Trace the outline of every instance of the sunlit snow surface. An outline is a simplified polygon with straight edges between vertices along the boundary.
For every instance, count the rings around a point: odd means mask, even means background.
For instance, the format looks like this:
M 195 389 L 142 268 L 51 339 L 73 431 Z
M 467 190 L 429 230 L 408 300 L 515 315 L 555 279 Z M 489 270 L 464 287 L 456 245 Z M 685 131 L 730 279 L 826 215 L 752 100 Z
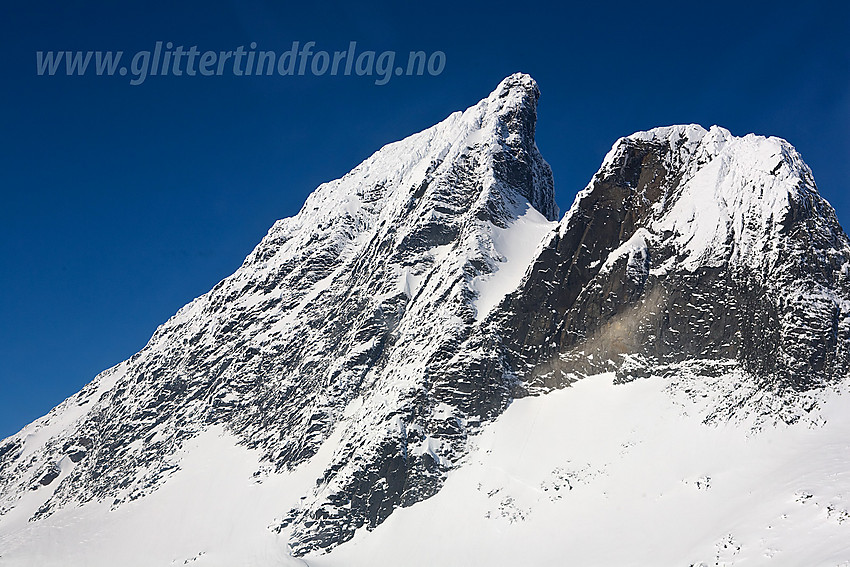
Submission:
M 820 409 L 791 426 L 781 425 L 754 429 L 751 421 L 704 425 L 704 404 L 668 390 L 670 382 L 655 378 L 613 386 L 611 375 L 598 375 L 544 396 L 519 399 L 478 437 L 464 465 L 450 475 L 440 494 L 411 508 L 399 510 L 373 532 L 363 531 L 324 558 L 307 560 L 314 566 L 375 565 L 700 565 L 849 565 L 850 553 L 850 397 L 833 393 Z
M 849 565 L 850 556 L 850 395 L 836 391 L 824 392 L 818 408 L 792 425 L 738 421 L 704 424 L 714 390 L 721 391 L 732 376 L 688 388 L 657 377 L 614 386 L 611 375 L 598 375 L 543 396 L 520 399 L 472 440 L 470 451 L 435 497 L 395 512 L 372 532 L 361 529 L 353 539 L 324 556 L 293 559 L 286 552 L 285 538 L 267 529 L 314 481 L 330 458 L 338 439 L 331 437 L 317 456 L 290 474 L 255 475 L 258 455 L 235 445 L 234 439 L 215 428 L 205 432 L 175 457 L 182 467 L 153 494 L 110 511 L 108 503 L 61 510 L 38 523 L 7 517 L 0 523 L 0 564 L 5 566 L 132 565 L 254 566 L 301 565 L 326 566 L 545 565 Z
M 489 225 L 493 245 L 499 261 L 493 273 L 476 277 L 473 282 L 473 288 L 478 295 L 474 303 L 476 309 L 476 321 L 481 321 L 509 293 L 516 289 L 531 263 L 540 251 L 540 246 L 543 241 L 557 226 L 557 222 L 549 221 L 535 209 L 524 203 L 514 209 L 513 214 L 515 218 L 507 228 L 501 228 Z

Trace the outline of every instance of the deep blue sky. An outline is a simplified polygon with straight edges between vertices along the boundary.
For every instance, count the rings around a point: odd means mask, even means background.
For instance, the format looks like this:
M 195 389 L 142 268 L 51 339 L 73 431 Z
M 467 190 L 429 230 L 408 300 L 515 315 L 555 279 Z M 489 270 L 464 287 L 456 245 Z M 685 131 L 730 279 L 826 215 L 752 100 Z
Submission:
M 483 98 L 508 74 L 523 70 L 536 78 L 542 90 L 537 142 L 554 170 L 559 203 L 564 210 L 588 180 L 615 139 L 637 130 L 674 123 L 722 124 L 738 136 L 751 132 L 788 138 L 811 165 L 822 193 L 832 202 L 845 226 L 850 225 L 850 10 L 843 2 L 667 2 L 498 3 L 424 2 L 404 4 L 240 2 L 180 3 L 16 3 L 0 12 L 2 88 L 0 92 L 0 258 L 0 437 L 11 434 L 79 389 L 96 374 L 141 349 L 158 324 L 234 270 L 276 219 L 294 214 L 317 184 L 340 176 L 383 145 L 427 127 Z M 295 41 L 317 41 L 317 49 L 344 50 L 354 40 L 360 49 L 445 51 L 447 65 L 441 76 L 398 77 L 379 87 L 369 77 L 152 77 L 134 88 L 125 77 L 38 77 L 35 71 L 36 50 L 151 50 L 156 40 L 219 51 L 257 42 L 259 48 L 283 52 Z

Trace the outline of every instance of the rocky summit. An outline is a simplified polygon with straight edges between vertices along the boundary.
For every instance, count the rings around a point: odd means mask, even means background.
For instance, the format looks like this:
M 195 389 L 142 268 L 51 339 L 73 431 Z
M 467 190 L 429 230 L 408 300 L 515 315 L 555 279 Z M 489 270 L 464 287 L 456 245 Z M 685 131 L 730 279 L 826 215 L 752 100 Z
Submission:
M 552 172 L 534 143 L 539 87 L 528 75 L 508 76 L 486 99 L 420 133 L 384 147 L 343 177 L 317 187 L 296 216 L 277 221 L 237 271 L 161 325 L 141 352 L 103 373 L 51 412 L 0 444 L 0 564 L 99 565 L 121 555 L 121 564 L 278 565 L 331 558 L 384 533 L 440 497 L 445 484 L 489 458 L 480 444 L 531 398 L 568 397 L 579 383 L 609 375 L 611 392 L 658 383 L 660 395 L 698 416 L 701 428 L 747 421 L 743 432 L 818 424 L 818 411 L 847 384 L 850 331 L 850 243 L 800 155 L 784 140 L 687 125 L 658 128 L 619 139 L 562 219 L 556 204 Z M 538 493 L 571 489 L 616 467 L 611 464 L 539 479 Z M 492 481 L 498 516 L 520 525 L 534 507 L 519 507 L 520 496 L 502 497 L 510 483 Z M 436 526 L 443 521 L 434 509 L 413 523 Z M 178 516 L 186 529 L 156 530 Z M 548 431 L 552 444 L 572 431 Z M 493 478 L 484 475 L 472 494 Z
M 818 193 L 811 172 L 791 145 L 784 140 L 750 135 L 738 139 L 722 128 L 691 125 L 660 128 L 623 138 L 614 145 L 588 187 L 581 191 L 558 228 L 548 238 L 524 282 L 501 307 L 499 325 L 509 337 L 506 344 L 512 368 L 529 384 L 556 387 L 578 376 L 612 369 L 624 380 L 663 371 L 671 365 L 696 362 L 734 364 L 760 386 L 782 392 L 805 391 L 831 384 L 847 376 L 850 335 L 848 269 L 850 246 L 831 206 Z

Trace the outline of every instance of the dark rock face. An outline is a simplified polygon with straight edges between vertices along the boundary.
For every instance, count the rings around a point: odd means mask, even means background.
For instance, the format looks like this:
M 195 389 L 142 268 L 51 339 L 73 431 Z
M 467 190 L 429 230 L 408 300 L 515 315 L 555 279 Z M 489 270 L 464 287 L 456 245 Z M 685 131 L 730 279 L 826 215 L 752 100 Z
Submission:
M 38 481 L 39 486 L 46 486 L 50 484 L 60 476 L 61 472 L 60 468 L 56 465 L 52 465 L 46 470 Z M 34 490 L 38 488 L 38 486 L 33 486 L 32 489 Z
M 548 164 L 540 158 L 535 142 L 535 133 L 537 118 L 537 104 L 540 94 L 536 84 L 529 84 L 524 76 L 515 75 L 505 80 L 500 86 L 497 96 L 501 99 L 507 98 L 513 90 L 520 89 L 526 93 L 527 103 L 519 105 L 513 105 L 503 114 L 501 127 L 512 134 L 500 139 L 500 147 L 493 155 L 492 164 L 494 176 L 506 185 L 514 188 L 549 220 L 558 220 L 559 211 L 554 196 L 553 177 Z
M 663 366 L 695 359 L 736 361 L 755 381 L 779 391 L 802 391 L 847 377 L 848 317 L 848 241 L 830 206 L 817 194 L 811 174 L 794 150 L 783 141 L 760 139 L 754 149 L 735 147 L 743 144 L 720 130 L 699 131 L 666 132 L 666 137 L 621 140 L 535 261 L 521 287 L 508 297 L 495 315 L 497 327 L 504 330 L 507 363 L 527 382 L 520 390 L 559 387 L 581 375 L 614 369 L 622 380 L 647 375 Z M 733 187 L 745 195 L 722 221 L 729 223 L 716 255 L 697 265 L 689 265 L 685 257 L 688 243 L 680 232 L 666 228 L 679 199 L 691 198 L 685 187 L 716 161 L 733 170 L 739 166 L 747 176 Z M 776 167 L 767 175 L 754 164 L 740 163 L 737 154 L 765 153 L 761 145 L 775 151 Z M 761 223 L 752 207 L 765 207 L 769 191 L 783 204 L 777 215 Z M 634 238 L 629 253 L 614 253 Z M 724 149 L 705 150 L 719 139 Z M 698 217 L 687 219 L 691 225 L 709 221 Z M 750 256 L 740 250 L 748 243 L 753 247 Z M 784 166 L 784 178 L 775 179 Z

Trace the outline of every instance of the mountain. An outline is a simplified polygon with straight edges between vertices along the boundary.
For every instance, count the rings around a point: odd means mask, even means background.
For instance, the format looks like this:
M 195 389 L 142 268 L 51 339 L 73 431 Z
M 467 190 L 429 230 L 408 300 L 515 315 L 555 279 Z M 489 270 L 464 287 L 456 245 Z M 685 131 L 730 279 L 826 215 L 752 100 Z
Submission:
M 451 564 L 546 563 L 568 555 L 553 528 L 591 514 L 600 529 L 625 529 L 606 496 L 610 491 L 633 516 L 670 522 L 628 490 L 631 470 L 669 500 L 667 514 L 700 504 L 668 484 L 718 488 L 702 503 L 715 514 L 699 540 L 668 545 L 670 561 L 702 561 L 706 544 L 761 550 L 759 530 L 749 527 L 727 542 L 726 526 L 748 500 L 746 474 L 765 473 L 774 499 L 795 498 L 829 511 L 827 534 L 840 542 L 848 514 L 841 460 L 828 460 L 818 443 L 799 441 L 802 430 L 834 448 L 847 446 L 842 393 L 847 383 L 850 243 L 798 153 L 786 141 L 688 125 L 659 128 L 620 139 L 560 222 L 552 175 L 534 142 L 539 87 L 529 76 L 509 76 L 486 99 L 430 128 L 379 150 L 349 173 L 316 189 L 296 216 L 278 221 L 237 271 L 158 328 L 145 349 L 101 375 L 44 417 L 0 443 L 0 563 L 14 565 L 185 564 L 234 565 L 328 564 L 433 564 L 434 557 Z M 770 468 L 790 455 L 824 466 L 792 470 L 811 481 L 797 498 Z M 657 547 L 649 534 L 626 545 L 624 562 Z M 850 561 L 850 545 L 834 544 L 824 557 Z M 593 558 L 594 548 L 572 542 L 577 557 Z M 664 456 L 663 443 L 693 448 Z
M 818 193 L 811 172 L 791 145 L 780 139 L 750 135 L 738 139 L 722 128 L 690 125 L 655 129 L 618 140 L 597 173 L 576 200 L 531 267 L 531 274 L 503 307 L 498 325 L 505 330 L 511 366 L 521 372 L 528 388 L 560 386 L 577 376 L 612 370 L 623 380 L 671 371 L 681 364 L 740 369 L 759 391 L 804 392 L 840 381 L 848 374 L 850 244 L 831 207 Z

